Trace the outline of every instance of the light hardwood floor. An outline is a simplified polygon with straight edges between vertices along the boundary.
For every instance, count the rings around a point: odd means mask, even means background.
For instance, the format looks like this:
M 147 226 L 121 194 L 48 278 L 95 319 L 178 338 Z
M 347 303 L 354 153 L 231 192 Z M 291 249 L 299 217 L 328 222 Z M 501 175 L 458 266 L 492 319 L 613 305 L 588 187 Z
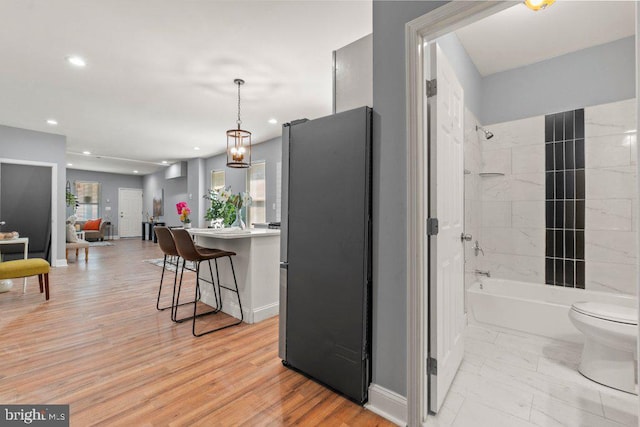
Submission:
M 255 325 L 244 324 L 198 338 L 191 336 L 190 323 L 176 324 L 170 321 L 170 312 L 156 312 L 155 301 L 161 269 L 142 260 L 162 257 L 157 245 L 136 239 L 115 241 L 115 247 L 91 247 L 88 262 L 70 257 L 70 267 L 51 269 L 51 300 L 47 302 L 39 292 L 37 278 L 30 278 L 26 295 L 22 294 L 22 281 L 14 281 L 14 290 L 0 295 L 0 403 L 43 404 L 70 404 L 71 426 L 104 425 L 114 426 L 169 425 L 175 426 L 294 425 L 359 426 L 393 425 L 385 420 L 297 373 L 283 367 L 277 355 L 277 317 Z

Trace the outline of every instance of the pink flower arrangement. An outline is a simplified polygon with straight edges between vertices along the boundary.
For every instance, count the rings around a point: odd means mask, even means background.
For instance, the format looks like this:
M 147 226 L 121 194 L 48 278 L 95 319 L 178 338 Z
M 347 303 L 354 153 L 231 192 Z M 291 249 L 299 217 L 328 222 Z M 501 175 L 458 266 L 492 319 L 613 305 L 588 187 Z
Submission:
M 190 223 L 189 215 L 191 211 L 186 202 L 180 202 L 176 204 L 177 213 L 179 214 L 179 218 L 181 222 L 185 223 Z

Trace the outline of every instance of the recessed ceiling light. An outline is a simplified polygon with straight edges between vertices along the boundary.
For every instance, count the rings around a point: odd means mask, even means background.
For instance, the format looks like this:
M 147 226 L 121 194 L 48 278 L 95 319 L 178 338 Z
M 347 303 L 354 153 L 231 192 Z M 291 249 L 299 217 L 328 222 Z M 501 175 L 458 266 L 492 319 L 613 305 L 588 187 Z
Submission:
M 272 118 L 268 120 L 268 123 L 272 124 L 276 124 L 278 123 L 277 119 L 273 118 Z
M 168 164 L 168 161 L 164 160 L 160 163 L 164 164 Z
M 69 167 L 74 165 L 71 163 L 67 163 L 67 167 L 68 165 Z
M 134 170 L 133 172 L 134 174 L 138 174 L 140 172 L 138 170 Z
M 58 125 L 58 124 L 57 120 L 53 119 L 48 119 L 47 118 L 46 123 L 52 126 L 54 126 Z
M 82 153 L 85 155 L 89 155 L 92 153 L 89 151 L 83 151 Z
M 194 150 L 198 151 L 199 149 L 200 151 L 200 147 L 194 147 Z
M 70 56 L 66 57 L 67 62 L 68 62 L 73 65 L 81 68 L 86 66 L 87 65 L 85 60 L 81 57 L 79 56 L 74 55 Z

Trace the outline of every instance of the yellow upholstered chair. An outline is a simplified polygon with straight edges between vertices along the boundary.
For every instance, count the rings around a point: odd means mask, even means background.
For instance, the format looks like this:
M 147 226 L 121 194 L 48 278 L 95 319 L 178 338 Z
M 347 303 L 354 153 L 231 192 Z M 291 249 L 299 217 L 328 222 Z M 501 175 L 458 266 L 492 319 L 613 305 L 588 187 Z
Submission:
M 50 265 L 46 260 L 38 258 L 31 259 L 19 260 L 0 262 L 0 280 L 21 278 L 33 276 L 38 276 L 40 288 L 40 292 L 45 292 L 46 300 L 49 300 L 49 277 Z

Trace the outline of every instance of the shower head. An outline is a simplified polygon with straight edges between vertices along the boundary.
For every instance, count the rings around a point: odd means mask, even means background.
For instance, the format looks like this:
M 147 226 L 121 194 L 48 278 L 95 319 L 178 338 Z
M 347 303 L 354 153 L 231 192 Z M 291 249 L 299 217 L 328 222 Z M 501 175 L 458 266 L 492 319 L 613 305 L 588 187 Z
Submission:
M 476 125 L 476 131 L 479 130 L 480 130 L 484 133 L 485 137 L 487 140 L 492 138 L 494 135 L 493 133 L 485 129 L 480 126 Z

